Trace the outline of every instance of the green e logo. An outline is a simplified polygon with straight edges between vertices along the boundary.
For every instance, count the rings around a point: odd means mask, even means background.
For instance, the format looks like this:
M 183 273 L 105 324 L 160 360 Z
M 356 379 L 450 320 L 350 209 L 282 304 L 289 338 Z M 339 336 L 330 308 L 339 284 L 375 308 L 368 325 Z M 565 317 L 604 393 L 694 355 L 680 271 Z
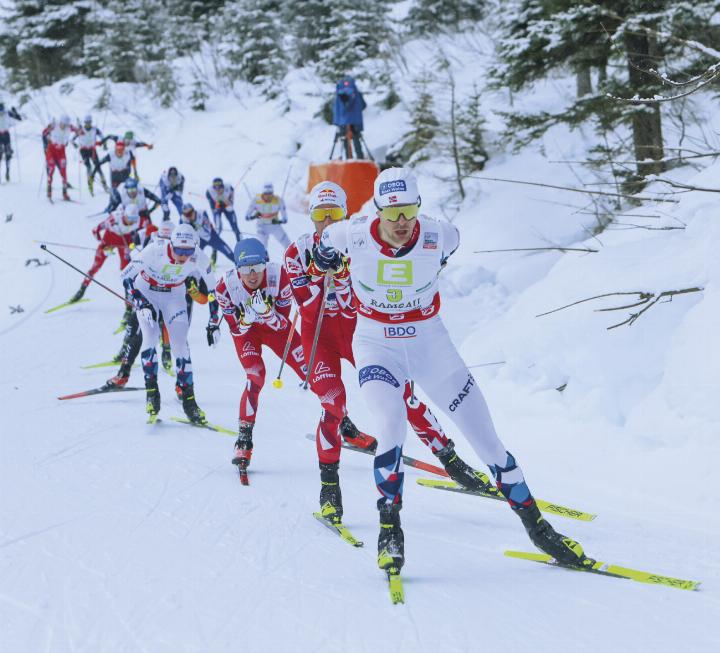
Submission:
M 384 260 L 380 259 L 378 263 L 377 281 L 379 285 L 408 286 L 412 285 L 413 274 L 412 267 L 412 260 Z

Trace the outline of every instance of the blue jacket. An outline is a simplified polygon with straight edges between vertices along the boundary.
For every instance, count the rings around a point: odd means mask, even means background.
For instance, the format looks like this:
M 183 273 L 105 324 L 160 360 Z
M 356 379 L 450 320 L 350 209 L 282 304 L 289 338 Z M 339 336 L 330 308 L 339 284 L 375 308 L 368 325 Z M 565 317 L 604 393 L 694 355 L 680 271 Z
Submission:
M 361 92 L 358 90 L 352 77 L 347 76 L 342 78 L 337 82 L 333 110 L 333 124 L 339 126 L 351 125 L 362 131 L 363 125 L 362 111 L 367 107 Z

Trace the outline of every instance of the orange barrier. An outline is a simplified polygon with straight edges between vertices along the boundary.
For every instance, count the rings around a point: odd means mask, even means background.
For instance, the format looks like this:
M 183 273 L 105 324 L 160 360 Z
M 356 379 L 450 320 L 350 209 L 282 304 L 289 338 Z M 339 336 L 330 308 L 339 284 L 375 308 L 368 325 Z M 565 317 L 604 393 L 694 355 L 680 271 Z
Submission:
M 322 181 L 332 181 L 341 186 L 347 194 L 348 206 L 348 217 L 358 212 L 365 203 L 372 198 L 374 181 L 379 173 L 379 168 L 375 162 L 364 160 L 338 160 L 317 164 L 310 164 L 307 191 L 311 190 L 313 186 Z

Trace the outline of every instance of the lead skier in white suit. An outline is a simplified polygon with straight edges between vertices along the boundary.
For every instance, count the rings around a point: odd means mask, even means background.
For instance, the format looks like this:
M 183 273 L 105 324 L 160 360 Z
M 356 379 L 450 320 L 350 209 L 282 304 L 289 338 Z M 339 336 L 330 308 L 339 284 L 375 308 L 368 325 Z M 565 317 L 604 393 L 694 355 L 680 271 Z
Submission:
M 182 393 L 183 410 L 192 422 L 202 424 L 206 422 L 205 416 L 195 401 L 191 360 L 187 337 L 189 325 L 185 280 L 189 277 L 205 281 L 208 288 L 215 288 L 217 281 L 212 271 L 209 259 L 198 247 L 194 229 L 189 224 L 179 224 L 172 232 L 169 243 L 163 239 L 151 243 L 122 271 L 123 282 L 135 306 L 145 348 L 141 352 L 141 356 L 147 395 L 147 410 L 152 421 L 160 410 L 160 397 L 157 382 L 158 367 L 155 346 L 160 333 L 159 316 L 162 315 L 169 334 L 171 350 L 176 362 L 177 384 Z M 214 299 L 210 303 L 210 318 L 217 323 L 218 303 Z M 209 345 L 216 344 L 219 334 L 216 330 L 212 339 L 208 336 Z
M 374 199 L 378 210 L 376 217 L 356 216 L 345 222 L 332 224 L 325 230 L 313 256 L 319 269 L 339 269 L 342 254 L 347 254 L 358 303 L 358 322 L 352 345 L 362 391 L 378 442 L 374 465 L 375 482 L 379 491 L 380 533 L 378 543 L 378 564 L 384 570 L 399 570 L 404 562 L 404 538 L 399 519 L 404 478 L 402 450 L 406 434 L 406 410 L 403 396 L 405 379 L 413 379 L 433 401 L 446 412 L 493 474 L 498 487 L 522 522 L 535 546 L 561 562 L 581 566 L 592 563 L 578 542 L 557 533 L 541 515 L 516 461 L 498 438 L 484 396 L 454 346 L 439 315 L 440 305 L 438 275 L 459 244 L 459 231 L 449 223 L 419 215 L 420 198 L 416 178 L 406 167 L 383 170 L 374 183 Z

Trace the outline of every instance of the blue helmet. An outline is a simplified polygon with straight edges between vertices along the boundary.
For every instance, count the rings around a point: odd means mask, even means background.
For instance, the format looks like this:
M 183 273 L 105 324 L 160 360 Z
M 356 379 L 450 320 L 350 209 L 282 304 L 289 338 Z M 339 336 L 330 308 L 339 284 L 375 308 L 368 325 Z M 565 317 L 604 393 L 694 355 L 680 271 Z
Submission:
M 124 186 L 126 190 L 137 190 L 138 188 L 138 181 L 133 178 L 129 178 L 124 182 Z
M 234 256 L 236 267 L 247 265 L 252 265 L 260 263 L 267 263 L 269 259 L 265 246 L 256 238 L 246 238 L 238 241 L 235 246 L 234 251 Z

